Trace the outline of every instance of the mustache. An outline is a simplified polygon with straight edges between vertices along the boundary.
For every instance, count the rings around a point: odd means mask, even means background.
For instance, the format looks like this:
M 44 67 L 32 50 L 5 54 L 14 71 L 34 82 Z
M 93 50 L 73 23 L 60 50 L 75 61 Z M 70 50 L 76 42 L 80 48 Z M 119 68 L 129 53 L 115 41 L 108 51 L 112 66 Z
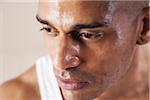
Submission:
M 78 80 L 85 80 L 91 82 L 95 82 L 96 81 L 94 75 L 93 75 L 90 73 L 82 70 L 76 67 L 71 67 L 64 70 L 60 71 L 58 71 L 58 70 L 54 68 L 55 75 L 59 77 L 65 77 L 65 75 L 69 75 L 71 79 L 72 78 Z

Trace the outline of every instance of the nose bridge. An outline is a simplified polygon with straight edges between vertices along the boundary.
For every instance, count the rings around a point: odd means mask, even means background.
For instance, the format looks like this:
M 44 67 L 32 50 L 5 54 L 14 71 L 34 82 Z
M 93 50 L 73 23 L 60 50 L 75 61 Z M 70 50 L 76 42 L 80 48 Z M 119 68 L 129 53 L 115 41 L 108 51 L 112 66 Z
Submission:
M 70 39 L 65 36 L 61 36 L 58 40 L 59 41 L 57 45 L 57 51 L 56 49 L 58 56 L 60 56 L 64 58 L 66 57 L 64 56 L 70 55 L 68 54 L 73 53 L 74 50 L 72 49 L 74 49 L 73 46 L 74 48 L 73 43 L 69 43 L 71 42 Z M 71 53 L 71 51 L 72 51 L 72 52 Z
M 55 57 L 55 61 L 57 64 L 57 66 L 60 62 L 61 64 L 64 59 L 66 52 L 67 44 L 67 40 L 65 36 L 60 36 L 62 37 L 59 37 L 57 41 L 58 41 L 56 45 Z M 55 48 L 54 47 L 54 49 L 55 49 Z
M 58 39 L 59 42 L 58 42 L 56 51 L 55 56 L 55 66 L 60 67 L 58 68 L 64 69 L 69 67 L 73 67 L 73 64 L 78 63 L 74 60 L 76 59 L 71 59 L 73 58 L 77 56 L 78 56 L 79 52 L 79 48 L 80 49 L 78 44 L 75 43 L 72 39 L 67 36 L 63 35 L 64 36 L 60 36 Z

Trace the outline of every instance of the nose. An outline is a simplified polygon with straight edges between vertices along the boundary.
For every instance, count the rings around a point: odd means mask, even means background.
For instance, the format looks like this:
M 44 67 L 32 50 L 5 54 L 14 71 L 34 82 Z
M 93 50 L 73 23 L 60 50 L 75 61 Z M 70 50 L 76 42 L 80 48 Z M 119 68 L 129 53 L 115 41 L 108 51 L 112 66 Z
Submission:
M 68 68 L 77 67 L 79 66 L 81 62 L 79 56 L 79 49 L 80 49 L 78 44 L 76 43 L 72 40 L 64 36 L 60 37 L 62 38 L 59 38 L 57 43 L 56 50 L 54 56 L 54 64 L 55 68 L 60 70 L 64 70 Z

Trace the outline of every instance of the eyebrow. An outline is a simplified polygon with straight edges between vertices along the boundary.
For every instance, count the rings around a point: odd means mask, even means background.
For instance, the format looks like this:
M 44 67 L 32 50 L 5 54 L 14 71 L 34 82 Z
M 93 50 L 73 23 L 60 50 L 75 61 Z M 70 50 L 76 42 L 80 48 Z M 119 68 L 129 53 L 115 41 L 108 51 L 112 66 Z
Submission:
M 81 29 L 92 28 L 96 28 L 108 26 L 106 25 L 109 23 L 105 22 L 93 22 L 95 23 L 85 24 L 77 24 L 72 26 L 71 29 L 77 30 Z M 41 19 L 37 14 L 36 17 L 37 21 L 41 23 L 42 24 L 43 24 L 47 25 L 52 26 L 47 20 Z
M 45 20 L 41 19 L 37 14 L 36 17 L 37 21 L 41 23 L 42 24 L 50 25 L 47 20 Z
M 86 24 L 78 24 L 73 26 L 73 29 L 79 29 L 92 28 L 104 27 L 108 25 L 107 24 L 106 22 L 94 22 L 96 23 Z

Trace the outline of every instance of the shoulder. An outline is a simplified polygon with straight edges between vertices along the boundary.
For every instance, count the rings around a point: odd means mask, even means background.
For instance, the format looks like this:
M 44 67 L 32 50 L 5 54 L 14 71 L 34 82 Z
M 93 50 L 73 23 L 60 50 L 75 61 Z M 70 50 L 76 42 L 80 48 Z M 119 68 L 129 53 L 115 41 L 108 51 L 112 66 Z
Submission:
M 36 80 L 35 70 L 35 66 L 33 65 L 31 68 L 21 75 L 14 79 L 10 80 L 6 82 L 0 86 L 0 100 L 19 100 L 17 99 L 22 100 L 30 100 L 31 98 L 34 99 L 38 100 L 39 96 L 38 95 L 38 86 Z
M 18 79 L 12 79 L 14 80 L 10 80 L 6 82 L 0 86 L 0 99 L 5 100 L 9 100 L 10 99 L 14 100 L 18 98 L 22 97 L 23 92 L 25 92 L 25 90 L 23 88 L 25 87 L 22 82 Z

